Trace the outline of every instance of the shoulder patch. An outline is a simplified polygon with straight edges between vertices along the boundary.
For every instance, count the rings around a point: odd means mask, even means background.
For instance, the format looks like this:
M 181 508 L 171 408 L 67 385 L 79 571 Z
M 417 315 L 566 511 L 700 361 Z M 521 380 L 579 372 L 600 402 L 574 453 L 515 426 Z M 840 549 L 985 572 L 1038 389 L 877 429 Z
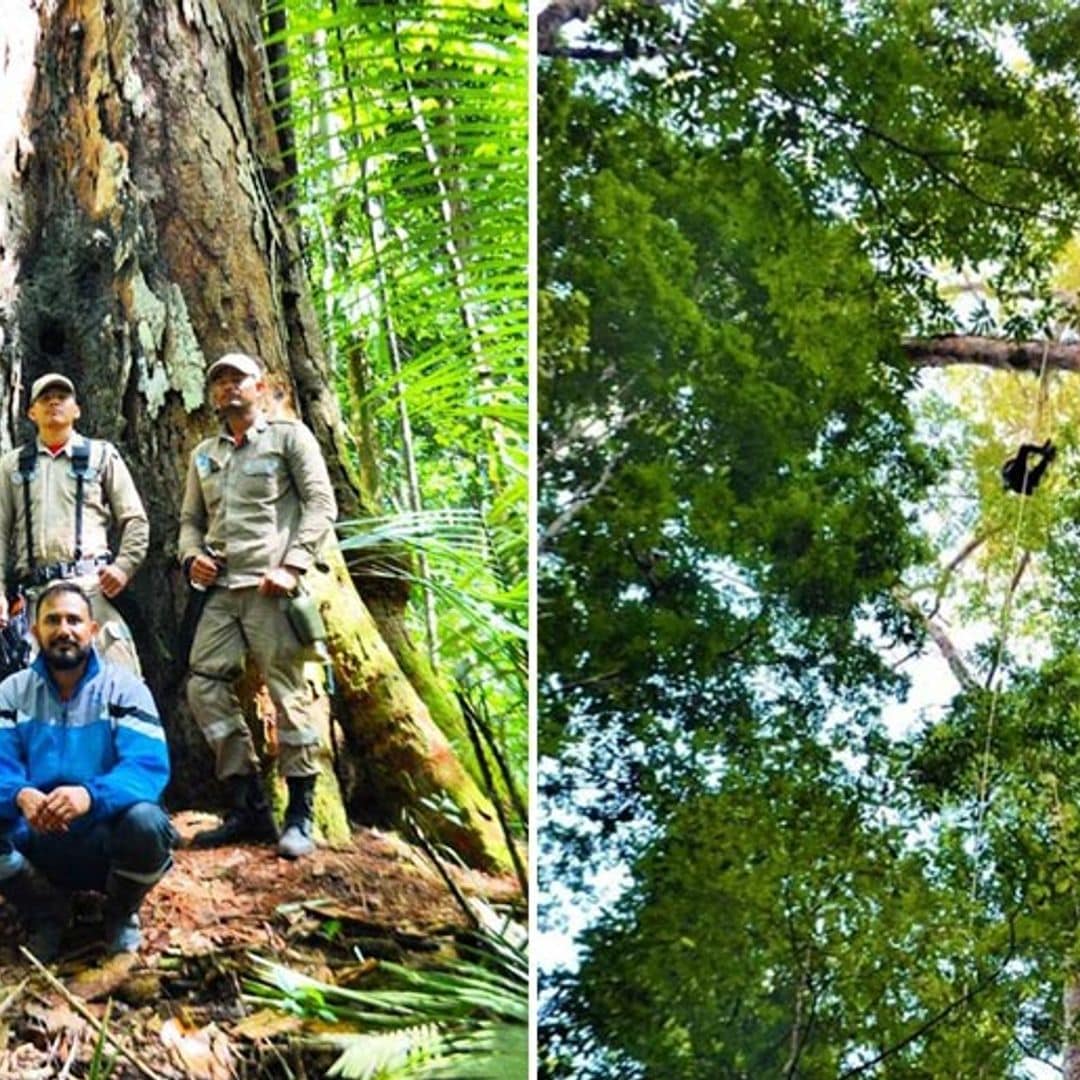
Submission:
M 197 451 L 194 456 L 194 464 L 199 477 L 204 478 L 212 473 L 218 468 L 217 464 L 207 451 Z

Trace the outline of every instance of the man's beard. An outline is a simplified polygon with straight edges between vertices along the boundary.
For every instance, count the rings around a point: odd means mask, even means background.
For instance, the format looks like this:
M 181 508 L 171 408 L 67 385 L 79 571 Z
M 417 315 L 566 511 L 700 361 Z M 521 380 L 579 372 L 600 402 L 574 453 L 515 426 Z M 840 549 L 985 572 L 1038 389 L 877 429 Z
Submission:
M 48 666 L 54 669 L 64 671 L 76 668 L 88 659 L 92 647 L 89 643 L 80 646 L 77 642 L 62 642 L 42 648 Z

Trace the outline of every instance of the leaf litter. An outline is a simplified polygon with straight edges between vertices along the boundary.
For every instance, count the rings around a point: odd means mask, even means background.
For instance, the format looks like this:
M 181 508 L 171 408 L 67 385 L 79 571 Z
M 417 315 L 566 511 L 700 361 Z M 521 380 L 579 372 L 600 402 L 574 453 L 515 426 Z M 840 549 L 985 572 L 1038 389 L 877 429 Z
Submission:
M 250 1006 L 241 997 L 252 954 L 264 956 L 328 983 L 356 986 L 375 973 L 381 960 L 424 965 L 456 955 L 457 941 L 470 922 L 424 855 L 393 833 L 357 827 L 348 847 L 318 849 L 312 856 L 292 862 L 279 858 L 271 847 L 241 845 L 209 850 L 180 849 L 172 870 L 146 899 L 141 910 L 144 944 L 138 956 L 104 957 L 100 947 L 100 897 L 78 893 L 75 920 L 52 981 L 33 969 L 17 950 L 22 937 L 10 907 L 0 904 L 0 1080 L 90 1076 L 107 1009 L 106 1037 L 119 1041 L 126 1054 L 106 1042 L 104 1057 L 112 1060 L 111 1080 L 147 1077 L 201 1080 L 322 1075 L 335 1055 L 313 1047 L 301 1036 L 312 1033 L 310 1023 L 270 1008 Z M 470 905 L 521 912 L 521 896 L 513 876 L 492 876 L 458 867 L 445 867 Z M 206 814 L 183 813 L 173 819 L 186 840 L 212 821 Z

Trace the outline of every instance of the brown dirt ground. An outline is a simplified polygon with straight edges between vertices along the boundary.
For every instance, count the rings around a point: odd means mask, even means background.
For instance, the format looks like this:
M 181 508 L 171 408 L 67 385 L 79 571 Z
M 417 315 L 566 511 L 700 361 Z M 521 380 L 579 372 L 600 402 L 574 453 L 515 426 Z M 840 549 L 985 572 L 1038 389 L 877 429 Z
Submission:
M 21 936 L 9 909 L 0 906 L 0 1080 L 88 1077 L 98 1030 L 79 1010 L 100 1021 L 109 1007 L 108 1028 L 139 1061 L 117 1056 L 112 1079 L 193 1077 L 220 1080 L 235 1078 L 322 1076 L 331 1058 L 306 1046 L 300 1037 L 312 1027 L 242 1000 L 241 980 L 249 973 L 249 953 L 263 955 L 329 982 L 355 984 L 364 980 L 382 959 L 423 963 L 451 952 L 468 919 L 432 865 L 418 851 L 393 834 L 360 827 L 346 850 L 321 848 L 311 857 L 289 863 L 268 847 L 241 846 L 202 851 L 178 850 L 174 867 L 142 906 L 144 945 L 138 957 L 103 958 L 96 940 L 100 934 L 100 900 L 92 895 L 78 897 L 75 922 L 56 972 L 68 993 L 53 985 L 17 952 Z M 450 872 L 463 896 L 482 899 L 501 912 L 521 909 L 516 882 L 454 867 Z M 173 819 L 185 839 L 215 819 L 187 812 Z

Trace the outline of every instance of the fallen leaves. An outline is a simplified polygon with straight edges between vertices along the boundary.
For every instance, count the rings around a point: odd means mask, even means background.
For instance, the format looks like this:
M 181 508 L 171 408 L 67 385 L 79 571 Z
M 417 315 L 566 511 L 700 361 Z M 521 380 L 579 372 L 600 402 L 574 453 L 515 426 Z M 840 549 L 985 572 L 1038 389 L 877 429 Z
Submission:
M 322 1026 L 259 1005 L 253 1014 L 241 994 L 249 954 L 269 955 L 337 985 L 359 985 L 377 968 L 373 956 L 401 959 L 425 950 L 462 921 L 462 914 L 444 886 L 429 872 L 417 873 L 407 844 L 390 834 L 359 828 L 350 850 L 319 849 L 311 858 L 289 863 L 277 857 L 272 847 L 243 846 L 213 851 L 180 850 L 174 868 L 149 896 L 141 911 L 145 945 L 139 956 L 100 957 L 100 906 L 90 894 L 79 902 L 70 953 L 56 970 L 65 990 L 86 1016 L 16 954 L 17 931 L 8 911 L 0 904 L 0 948 L 0 1080 L 54 1080 L 58 1077 L 86 1075 L 108 1000 L 113 1002 L 108 1034 L 120 1037 L 145 1067 L 134 1070 L 130 1060 L 120 1060 L 115 1077 L 154 1076 L 155 1080 L 232 1080 L 235 1076 L 281 1075 L 282 1043 Z M 454 868 L 462 891 L 505 901 L 517 894 L 514 882 Z M 173 819 L 184 835 L 197 831 L 201 816 L 182 814 Z M 308 1069 L 315 1050 L 290 1049 Z M 321 1075 L 329 1061 L 325 1060 L 308 1075 Z
M 213 1023 L 197 1029 L 186 1028 L 179 1018 L 171 1018 L 162 1025 L 160 1040 L 167 1047 L 174 1062 L 193 1080 L 230 1080 L 234 1075 L 234 1057 L 228 1037 Z

